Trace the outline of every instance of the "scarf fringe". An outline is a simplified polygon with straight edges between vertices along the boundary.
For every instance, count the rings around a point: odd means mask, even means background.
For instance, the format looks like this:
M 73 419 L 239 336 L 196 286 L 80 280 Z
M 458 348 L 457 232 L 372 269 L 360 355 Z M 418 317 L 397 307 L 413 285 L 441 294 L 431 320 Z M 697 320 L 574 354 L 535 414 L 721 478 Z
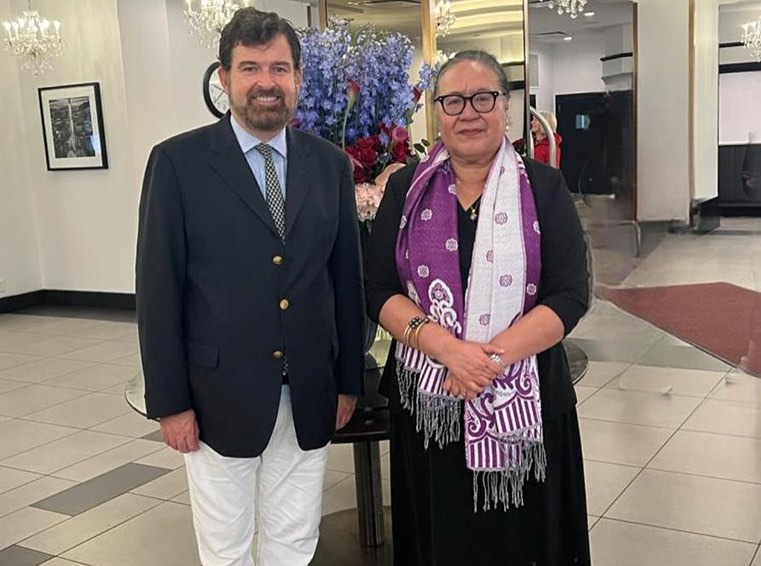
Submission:
M 519 464 L 504 470 L 495 471 L 489 470 L 478 470 L 473 472 L 473 496 L 474 512 L 478 512 L 480 496 L 479 492 L 483 494 L 482 511 L 497 510 L 501 504 L 504 511 L 508 510 L 511 504 L 515 509 L 524 505 L 523 486 L 533 467 L 535 481 L 544 482 L 547 464 L 545 448 L 542 442 L 521 445 L 521 456 Z
M 406 367 L 402 361 L 397 360 L 397 371 L 402 407 L 416 417 L 416 430 L 423 433 L 424 441 L 424 448 L 427 449 L 432 438 L 441 448 L 445 445 L 459 440 L 461 433 L 462 412 L 463 406 L 462 402 L 452 397 L 421 394 L 418 385 L 420 373 Z

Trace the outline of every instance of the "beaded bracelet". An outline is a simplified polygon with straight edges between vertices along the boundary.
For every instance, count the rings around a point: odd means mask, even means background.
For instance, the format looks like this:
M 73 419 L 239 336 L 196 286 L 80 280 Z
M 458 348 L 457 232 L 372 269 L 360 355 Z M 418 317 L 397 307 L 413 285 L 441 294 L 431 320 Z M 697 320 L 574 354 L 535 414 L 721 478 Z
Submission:
M 430 322 L 431 319 L 425 318 L 421 324 L 417 325 L 410 337 L 412 344 L 415 349 L 419 349 L 419 335 L 422 328 L 426 324 Z
M 403 342 L 408 345 L 412 347 L 411 341 L 412 333 L 418 328 L 424 324 L 429 320 L 423 317 L 419 317 L 415 316 L 408 323 L 404 331 L 403 338 Z

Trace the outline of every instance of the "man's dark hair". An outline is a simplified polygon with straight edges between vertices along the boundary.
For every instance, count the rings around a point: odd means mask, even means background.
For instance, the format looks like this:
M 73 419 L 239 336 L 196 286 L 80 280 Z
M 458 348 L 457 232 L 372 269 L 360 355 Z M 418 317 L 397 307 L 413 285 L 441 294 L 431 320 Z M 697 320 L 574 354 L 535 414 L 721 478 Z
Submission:
M 300 70 L 301 45 L 292 23 L 273 12 L 262 12 L 253 7 L 245 7 L 236 11 L 230 21 L 226 24 L 221 33 L 218 56 L 221 66 L 228 71 L 232 63 L 232 51 L 237 45 L 252 46 L 267 45 L 279 34 L 284 35 L 288 42 L 292 53 L 294 69 Z

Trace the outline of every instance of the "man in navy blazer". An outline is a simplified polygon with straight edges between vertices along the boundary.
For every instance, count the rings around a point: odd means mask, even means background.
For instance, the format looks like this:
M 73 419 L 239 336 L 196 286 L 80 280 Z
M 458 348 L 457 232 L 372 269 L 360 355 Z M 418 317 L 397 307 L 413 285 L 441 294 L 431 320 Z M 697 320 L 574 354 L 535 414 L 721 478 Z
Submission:
M 204 566 L 250 566 L 255 515 L 259 521 L 259 565 L 307 566 L 316 548 L 327 446 L 334 431 L 347 423 L 363 390 L 363 297 L 358 229 L 352 177 L 347 155 L 326 141 L 287 127 L 296 105 L 301 78 L 299 41 L 291 25 L 276 14 L 245 8 L 238 11 L 222 32 L 219 55 L 221 81 L 230 98 L 231 112 L 215 124 L 176 136 L 156 146 L 149 157 L 140 205 L 136 274 L 138 321 L 148 417 L 159 419 L 165 443 L 184 454 L 200 558 Z

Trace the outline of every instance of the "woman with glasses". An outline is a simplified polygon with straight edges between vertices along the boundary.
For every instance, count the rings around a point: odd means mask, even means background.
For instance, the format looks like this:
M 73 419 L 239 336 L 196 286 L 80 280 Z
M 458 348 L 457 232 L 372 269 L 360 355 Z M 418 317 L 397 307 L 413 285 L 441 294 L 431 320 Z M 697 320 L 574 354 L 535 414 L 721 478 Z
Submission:
M 588 278 L 583 234 L 568 190 L 559 171 L 518 156 L 505 134 L 509 84 L 497 60 L 482 51 L 464 51 L 448 61 L 439 71 L 434 92 L 441 138 L 424 160 L 392 174 L 370 236 L 366 280 L 369 314 L 396 338 L 381 382 L 391 409 L 391 481 L 395 564 L 424 566 L 477 565 L 543 566 L 590 565 L 582 455 L 573 386 L 561 341 L 586 311 Z

